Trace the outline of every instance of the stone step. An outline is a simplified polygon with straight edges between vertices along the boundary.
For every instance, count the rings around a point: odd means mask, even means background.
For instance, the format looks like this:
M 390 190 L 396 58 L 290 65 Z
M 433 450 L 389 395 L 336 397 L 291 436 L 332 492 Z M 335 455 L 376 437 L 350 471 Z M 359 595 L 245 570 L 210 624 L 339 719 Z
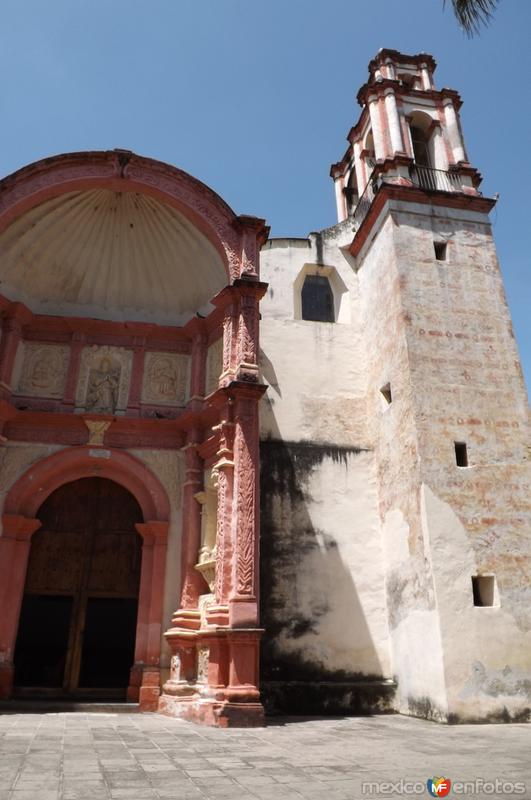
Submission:
M 74 712 L 115 714 L 120 713 L 139 713 L 139 703 L 97 701 L 91 702 L 56 699 L 45 699 L 41 700 L 29 699 L 14 699 L 16 700 L 0 701 L 0 713 L 26 713 L 30 714 L 51 713 L 70 713 Z

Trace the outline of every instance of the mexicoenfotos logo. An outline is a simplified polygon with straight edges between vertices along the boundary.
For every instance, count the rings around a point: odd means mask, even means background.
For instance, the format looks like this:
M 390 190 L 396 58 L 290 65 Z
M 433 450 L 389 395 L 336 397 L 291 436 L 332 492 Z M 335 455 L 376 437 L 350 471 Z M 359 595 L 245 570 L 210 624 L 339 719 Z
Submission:
M 429 794 L 433 797 L 446 797 L 450 793 L 451 787 L 451 780 L 443 777 L 435 777 L 427 779 L 427 787 Z

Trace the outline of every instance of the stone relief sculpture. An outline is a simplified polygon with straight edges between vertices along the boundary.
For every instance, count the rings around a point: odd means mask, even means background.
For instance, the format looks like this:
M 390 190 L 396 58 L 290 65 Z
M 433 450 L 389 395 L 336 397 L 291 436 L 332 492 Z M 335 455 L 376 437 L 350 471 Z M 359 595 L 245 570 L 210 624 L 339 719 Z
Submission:
M 103 421 L 89 420 L 85 419 L 84 422 L 89 432 L 87 441 L 87 445 L 96 446 L 104 446 L 104 437 L 105 433 L 112 423 L 108 421 Z
M 119 365 L 113 365 L 110 359 L 106 357 L 102 359 L 97 367 L 90 370 L 85 406 L 87 410 L 98 411 L 104 413 L 114 413 L 117 407 L 118 391 L 120 379 L 121 369 Z
M 24 352 L 21 372 L 16 391 L 21 394 L 42 397 L 59 398 L 63 397 L 69 354 L 69 347 L 50 345 L 38 345 L 23 343 Z
M 189 360 L 187 356 L 181 354 L 148 352 L 145 357 L 142 402 L 166 405 L 185 405 L 187 393 Z
M 84 350 L 82 354 L 80 372 L 76 396 L 76 410 L 96 413 L 117 414 L 124 413 L 127 403 L 131 371 L 132 355 L 131 351 L 121 348 L 106 346 L 93 346 Z

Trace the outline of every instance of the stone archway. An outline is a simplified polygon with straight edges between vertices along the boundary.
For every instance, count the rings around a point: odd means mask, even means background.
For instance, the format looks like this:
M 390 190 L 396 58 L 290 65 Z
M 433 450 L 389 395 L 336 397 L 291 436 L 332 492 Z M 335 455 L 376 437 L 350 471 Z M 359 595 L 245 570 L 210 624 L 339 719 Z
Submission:
M 0 697 L 7 698 L 11 696 L 13 681 L 13 658 L 32 534 L 42 525 L 36 515 L 41 505 L 54 490 L 79 478 L 94 477 L 108 478 L 128 490 L 138 502 L 144 521 L 134 525 L 143 539 L 135 650 L 135 661 L 128 690 L 128 700 L 139 700 L 141 710 L 156 710 L 160 690 L 160 649 L 164 579 L 169 518 L 169 502 L 166 492 L 154 474 L 133 456 L 119 451 L 80 447 L 61 451 L 36 463 L 14 483 L 6 497 L 2 519 L 3 530 L 0 539 L 0 606 L 3 612 L 0 618 Z

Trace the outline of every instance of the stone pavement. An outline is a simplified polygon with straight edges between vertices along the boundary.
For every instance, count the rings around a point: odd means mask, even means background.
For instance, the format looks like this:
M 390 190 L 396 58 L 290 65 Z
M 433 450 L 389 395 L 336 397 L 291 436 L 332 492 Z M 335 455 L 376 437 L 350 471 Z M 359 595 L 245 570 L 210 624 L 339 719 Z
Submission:
M 426 778 L 442 775 L 455 781 L 474 780 L 527 783 L 527 788 L 520 794 L 511 793 L 509 785 L 496 788 L 488 785 L 465 796 L 477 798 L 512 797 L 531 798 L 531 725 L 446 726 L 398 716 L 310 720 L 305 718 L 273 719 L 266 728 L 247 730 L 225 730 L 211 729 L 154 714 L 92 713 L 52 713 L 44 714 L 5 714 L 0 716 L 0 800 L 145 800 L 159 798 L 171 800 L 202 800 L 207 797 L 240 800 L 270 799 L 361 800 L 366 797 L 430 796 L 426 788 Z M 361 786 L 366 781 L 387 782 L 388 786 L 371 794 Z M 401 781 L 421 782 L 407 792 Z

